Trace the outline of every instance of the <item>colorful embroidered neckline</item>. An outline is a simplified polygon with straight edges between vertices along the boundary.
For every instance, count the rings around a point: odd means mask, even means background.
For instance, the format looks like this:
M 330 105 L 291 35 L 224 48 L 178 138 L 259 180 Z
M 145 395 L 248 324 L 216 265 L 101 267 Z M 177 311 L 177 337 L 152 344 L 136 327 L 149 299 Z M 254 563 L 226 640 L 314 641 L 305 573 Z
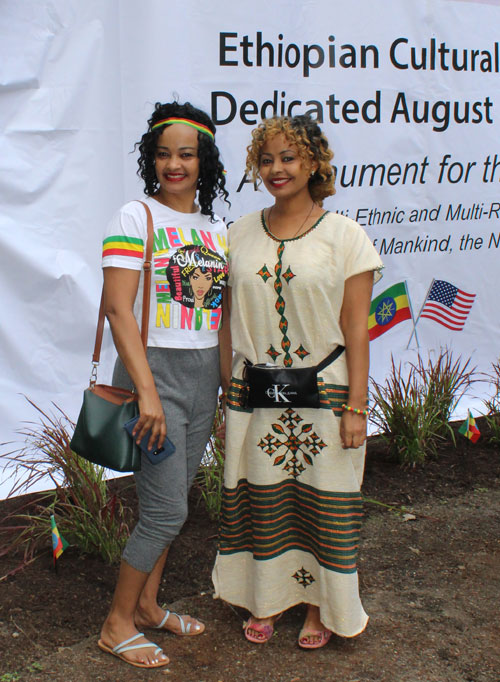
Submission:
M 308 235 L 312 231 L 316 228 L 323 219 L 330 211 L 325 211 L 311 227 L 307 231 L 302 234 L 295 237 L 289 238 L 281 239 L 274 235 L 269 229 L 266 222 L 265 217 L 265 208 L 261 212 L 261 223 L 264 230 L 269 237 L 275 241 L 280 243 L 285 242 L 291 242 L 299 240 Z

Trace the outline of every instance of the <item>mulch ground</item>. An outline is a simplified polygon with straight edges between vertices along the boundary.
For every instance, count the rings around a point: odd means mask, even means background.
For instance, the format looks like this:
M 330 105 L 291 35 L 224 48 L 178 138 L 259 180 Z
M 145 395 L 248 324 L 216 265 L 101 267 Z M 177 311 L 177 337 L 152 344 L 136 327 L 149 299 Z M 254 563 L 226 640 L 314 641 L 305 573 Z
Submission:
M 127 681 L 166 679 L 185 682 L 298 682 L 331 680 L 337 682 L 500 682 L 500 643 L 497 609 L 500 584 L 500 455 L 498 447 L 488 444 L 486 426 L 479 421 L 483 436 L 475 446 L 459 439 L 456 448 L 451 442 L 442 447 L 437 458 L 418 468 L 402 468 L 390 460 L 380 438 L 370 438 L 363 492 L 367 499 L 359 566 L 362 601 L 371 618 L 366 632 L 351 641 L 334 636 L 326 648 L 312 652 L 299 649 L 296 642 L 305 607 L 295 607 L 284 614 L 271 641 L 263 646 L 252 645 L 243 638 L 241 624 L 246 614 L 212 598 L 211 570 L 216 552 L 217 525 L 209 520 L 196 490 L 192 490 L 190 519 L 173 545 L 161 587 L 160 599 L 182 612 L 189 612 L 207 622 L 207 633 L 195 638 L 179 638 L 166 634 L 156 638 L 172 661 L 166 670 L 138 671 L 97 649 L 97 635 L 108 608 L 116 578 L 116 567 L 109 567 L 95 557 L 81 555 L 72 547 L 61 556 L 57 575 L 52 567 L 51 550 L 16 575 L 0 583 L 0 682 L 27 680 L 62 682 Z M 128 477 L 113 483 L 135 512 L 135 496 Z M 17 565 L 20 558 L 12 555 L 0 558 L 0 577 Z M 19 499 L 0 502 L 0 519 L 18 503 Z

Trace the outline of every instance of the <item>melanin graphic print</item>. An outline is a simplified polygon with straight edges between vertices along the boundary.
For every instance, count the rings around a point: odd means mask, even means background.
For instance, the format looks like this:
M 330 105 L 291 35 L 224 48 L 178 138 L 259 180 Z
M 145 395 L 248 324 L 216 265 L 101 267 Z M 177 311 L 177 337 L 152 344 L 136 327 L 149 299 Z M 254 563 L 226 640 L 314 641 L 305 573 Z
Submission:
M 166 274 L 170 289 L 172 299 L 189 308 L 203 308 L 209 310 L 215 310 L 221 308 L 223 287 L 227 273 L 227 263 L 224 257 L 204 246 L 192 245 L 182 247 L 173 254 L 166 269 Z

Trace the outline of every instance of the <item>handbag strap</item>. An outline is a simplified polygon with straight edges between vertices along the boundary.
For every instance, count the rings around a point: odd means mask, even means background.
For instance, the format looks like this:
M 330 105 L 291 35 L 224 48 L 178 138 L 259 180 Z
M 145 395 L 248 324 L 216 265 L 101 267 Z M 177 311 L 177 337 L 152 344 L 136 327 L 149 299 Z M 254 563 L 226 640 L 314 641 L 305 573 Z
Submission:
M 146 211 L 147 221 L 147 238 L 145 259 L 143 263 L 144 278 L 143 285 L 142 317 L 141 324 L 141 338 L 145 351 L 147 346 L 149 321 L 151 284 L 151 278 L 153 243 L 154 238 L 153 229 L 153 221 L 151 212 L 147 204 L 143 201 L 139 201 L 144 207 Z M 104 308 L 104 285 L 103 287 L 99 310 L 94 349 L 92 357 L 92 363 L 93 365 L 90 384 L 95 384 L 97 377 L 97 367 L 99 363 L 105 319 Z
M 332 352 L 317 365 L 315 367 L 316 372 L 320 372 L 322 370 L 337 359 L 341 355 L 345 349 L 345 347 L 339 344 Z M 244 365 L 244 370 L 248 367 L 254 366 L 252 362 L 245 358 Z
M 334 361 L 342 354 L 345 349 L 345 347 L 339 344 L 330 354 L 319 363 L 316 367 L 317 372 L 321 371 L 330 364 Z

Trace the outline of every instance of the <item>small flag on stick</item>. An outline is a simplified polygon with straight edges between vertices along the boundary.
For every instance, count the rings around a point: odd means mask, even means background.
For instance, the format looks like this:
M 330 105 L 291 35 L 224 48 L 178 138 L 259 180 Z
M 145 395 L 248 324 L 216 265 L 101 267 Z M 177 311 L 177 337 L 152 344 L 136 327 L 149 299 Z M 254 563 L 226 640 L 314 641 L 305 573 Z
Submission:
M 459 428 L 459 433 L 469 440 L 474 443 L 478 440 L 480 436 L 480 432 L 476 425 L 475 420 L 472 414 L 469 409 L 467 418 Z
M 451 330 L 458 331 L 462 330 L 472 307 L 476 295 L 465 292 L 447 281 L 434 279 L 423 306 L 420 315 L 421 318 L 428 318 L 442 325 Z
M 369 337 L 370 341 L 380 336 L 399 323 L 412 317 L 406 281 L 402 281 L 393 285 L 372 300 L 368 319 Z
M 51 521 L 52 538 L 52 542 L 54 562 L 54 567 L 56 564 L 56 560 L 61 556 L 63 552 L 68 546 L 68 542 L 64 538 L 60 536 L 59 531 L 57 527 L 54 515 L 51 515 L 50 519 Z

